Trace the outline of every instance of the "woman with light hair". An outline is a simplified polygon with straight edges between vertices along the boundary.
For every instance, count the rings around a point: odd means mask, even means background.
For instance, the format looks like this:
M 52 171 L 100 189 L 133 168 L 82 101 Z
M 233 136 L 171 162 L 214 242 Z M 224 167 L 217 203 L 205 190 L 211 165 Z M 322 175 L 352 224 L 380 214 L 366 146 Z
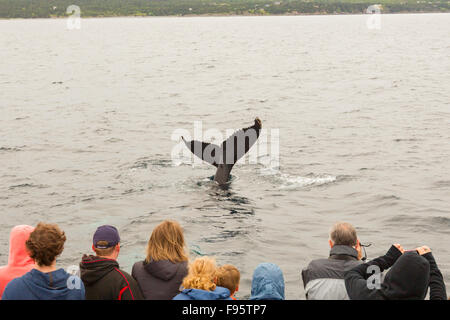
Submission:
M 186 252 L 186 246 L 182 229 L 178 222 L 167 220 L 161 223 L 153 230 L 147 246 L 146 258 L 142 261 L 136 262 L 132 269 L 132 275 L 137 281 L 146 300 L 169 300 L 179 293 L 180 286 L 183 279 L 188 273 L 188 256 Z
M 189 266 L 188 275 L 183 280 L 182 286 L 183 288 L 182 292 L 175 296 L 173 300 L 232 300 L 230 297 L 230 293 L 229 289 L 217 286 L 217 266 L 214 258 L 206 257 L 200 257 L 193 261 Z

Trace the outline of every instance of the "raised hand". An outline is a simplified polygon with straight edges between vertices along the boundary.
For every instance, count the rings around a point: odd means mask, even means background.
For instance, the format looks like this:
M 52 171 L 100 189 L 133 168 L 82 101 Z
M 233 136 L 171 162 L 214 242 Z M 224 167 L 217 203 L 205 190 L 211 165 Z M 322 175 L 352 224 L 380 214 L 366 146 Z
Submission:
M 403 254 L 405 251 L 403 247 L 399 244 L 394 244 L 395 247 Z
M 423 255 L 432 251 L 431 250 L 428 246 L 422 246 L 420 247 L 419 247 L 415 249 L 419 254 L 419 255 Z

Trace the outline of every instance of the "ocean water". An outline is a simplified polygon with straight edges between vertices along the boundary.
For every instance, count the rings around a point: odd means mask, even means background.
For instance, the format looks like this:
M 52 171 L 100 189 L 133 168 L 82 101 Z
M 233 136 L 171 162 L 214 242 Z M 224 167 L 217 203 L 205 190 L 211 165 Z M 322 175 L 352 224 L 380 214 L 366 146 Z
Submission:
M 431 247 L 450 290 L 450 14 L 381 15 L 380 29 L 368 29 L 366 16 L 131 18 L 81 19 L 81 29 L 67 30 L 67 19 L 0 20 L 0 264 L 7 264 L 9 231 L 16 224 L 36 224 L 40 221 L 58 223 L 67 234 L 65 250 L 57 264 L 62 267 L 78 264 L 83 253 L 89 253 L 93 234 L 98 225 L 112 224 L 118 227 L 123 242 L 118 262 L 130 273 L 133 263 L 145 257 L 145 247 L 153 228 L 165 219 L 176 219 L 183 226 L 191 256 L 208 255 L 215 256 L 219 264 L 232 263 L 241 270 L 241 285 L 236 297 L 249 298 L 253 270 L 261 262 L 277 263 L 284 272 L 287 299 L 305 299 L 301 271 L 310 260 L 328 256 L 328 231 L 337 220 L 354 224 L 362 243 L 373 243 L 367 250 L 369 259 L 384 254 L 392 243 L 400 243 L 408 250 L 424 244 Z M 233 169 L 233 178 L 227 189 L 218 188 L 209 178 L 214 174 L 214 168 L 206 164 L 192 165 L 173 162 L 172 151 L 179 142 L 174 137 L 176 130 L 184 129 L 193 134 L 195 122 L 201 121 L 203 130 L 216 129 L 226 137 L 226 130 L 250 126 L 257 115 L 269 133 L 279 129 L 279 164 L 264 164 L 265 154 L 259 154 L 258 163 L 242 162 Z

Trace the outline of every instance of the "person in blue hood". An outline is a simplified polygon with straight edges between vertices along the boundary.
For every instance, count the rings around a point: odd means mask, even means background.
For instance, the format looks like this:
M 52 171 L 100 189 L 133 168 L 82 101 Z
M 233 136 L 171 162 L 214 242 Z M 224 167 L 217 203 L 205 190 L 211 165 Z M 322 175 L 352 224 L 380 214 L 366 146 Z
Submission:
M 207 257 L 196 258 L 189 266 L 188 275 L 183 279 L 182 286 L 183 290 L 172 299 L 175 300 L 232 300 L 230 297 L 230 290 L 216 285 L 217 279 L 217 267 L 214 259 Z
M 25 244 L 31 258 L 35 261 L 35 265 L 33 269 L 21 277 L 16 278 L 9 282 L 4 291 L 2 296 L 2 300 L 84 300 L 85 296 L 85 291 L 84 286 L 80 278 L 74 275 L 68 273 L 62 269 L 56 269 L 56 257 L 62 253 L 66 237 L 63 231 L 61 231 L 57 225 L 49 224 L 39 223 L 28 239 Z
M 179 294 L 172 299 L 174 300 L 232 300 L 230 297 L 230 293 L 229 289 L 220 286 L 216 286 L 216 288 L 211 291 L 199 289 L 185 289 Z
M 270 263 L 260 263 L 256 268 L 253 275 L 250 300 L 285 300 L 285 286 L 283 274 L 281 269 L 277 265 Z

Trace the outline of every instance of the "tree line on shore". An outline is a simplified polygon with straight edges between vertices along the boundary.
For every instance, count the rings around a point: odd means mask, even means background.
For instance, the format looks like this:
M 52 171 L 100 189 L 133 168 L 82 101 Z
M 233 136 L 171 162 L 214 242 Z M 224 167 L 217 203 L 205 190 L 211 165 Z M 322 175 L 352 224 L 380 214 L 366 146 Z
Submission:
M 400 2 L 393 0 L 370 0 L 288 0 L 165 0 L 38 0 L 0 0 L 0 18 L 41 18 L 66 17 L 75 13 L 67 12 L 67 8 L 72 5 L 80 7 L 80 17 L 146 16 L 175 16 L 198 15 L 279 15 L 288 14 L 292 15 L 301 14 L 357 14 L 366 13 L 368 6 L 376 4 L 380 5 L 381 13 L 430 12 L 450 12 L 450 1 L 424 0 L 405 0 Z

